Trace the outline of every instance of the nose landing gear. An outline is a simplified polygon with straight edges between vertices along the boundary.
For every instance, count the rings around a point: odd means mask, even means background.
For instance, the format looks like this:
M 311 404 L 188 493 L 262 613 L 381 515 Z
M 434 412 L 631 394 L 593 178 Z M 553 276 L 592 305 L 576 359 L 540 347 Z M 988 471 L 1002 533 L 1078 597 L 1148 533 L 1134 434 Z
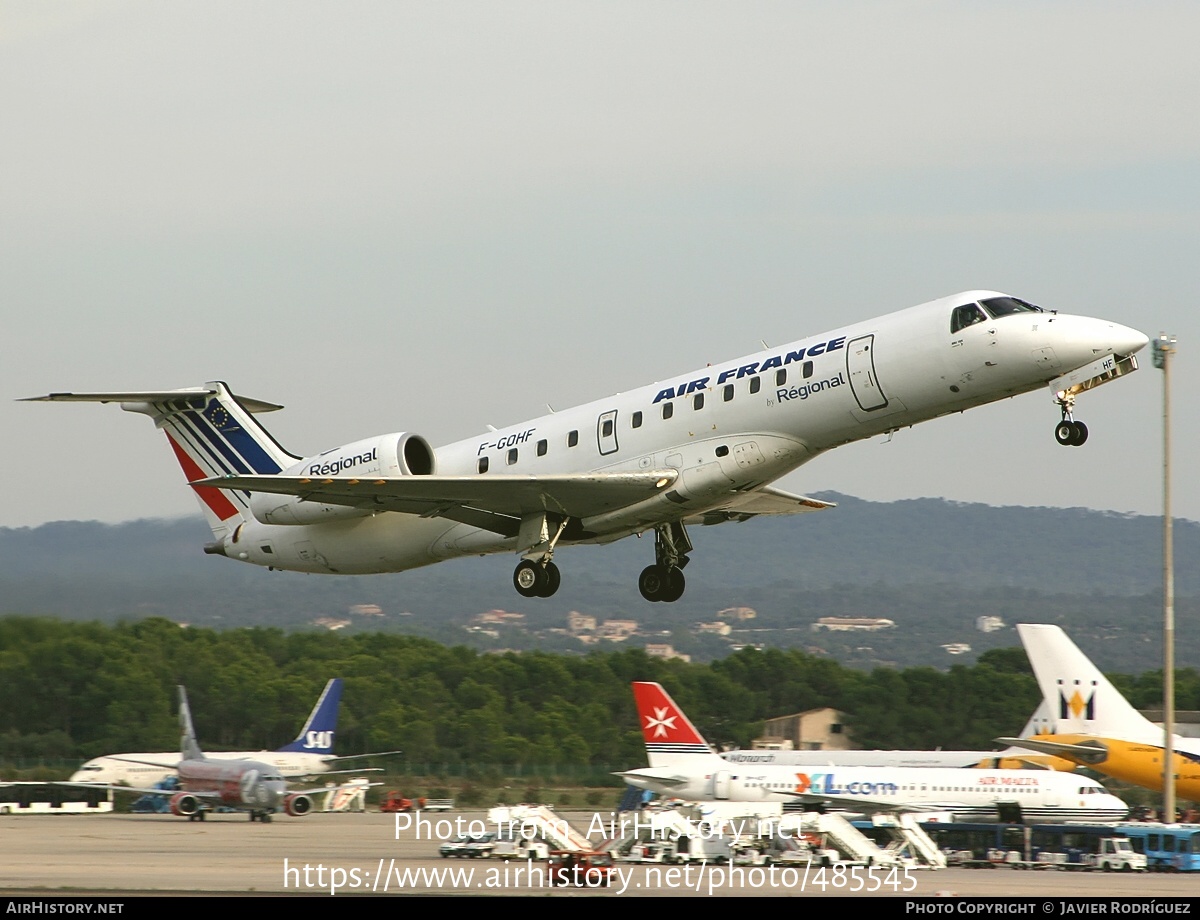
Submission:
M 1062 419 L 1055 429 L 1055 439 L 1062 446 L 1081 446 L 1088 439 L 1088 428 L 1084 423 L 1073 419 L 1072 412 L 1074 405 L 1074 395 L 1069 393 L 1063 393 L 1057 401 L 1061 409 Z

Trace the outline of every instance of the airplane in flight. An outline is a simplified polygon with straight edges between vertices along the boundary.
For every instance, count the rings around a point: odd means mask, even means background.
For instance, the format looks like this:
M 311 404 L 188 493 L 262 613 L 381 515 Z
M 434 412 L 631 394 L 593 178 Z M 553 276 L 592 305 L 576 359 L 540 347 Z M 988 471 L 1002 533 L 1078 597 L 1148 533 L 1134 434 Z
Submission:
M 822 510 L 831 504 L 779 490 L 769 484 L 832 448 L 1047 386 L 1061 413 L 1054 435 L 1063 446 L 1083 445 L 1089 429 L 1072 415 L 1077 395 L 1138 369 L 1135 354 L 1149 342 L 1141 332 L 1113 322 L 1047 310 L 1006 294 L 976 289 L 745 356 L 435 449 L 416 432 L 387 433 L 302 458 L 285 451 L 253 416 L 282 406 L 234 395 L 224 382 L 173 390 L 48 394 L 31 401 L 119 403 L 123 409 L 148 416 L 164 431 L 214 533 L 205 552 L 274 569 L 343 574 L 398 572 L 458 557 L 508 552 L 522 556 L 513 573 L 514 587 L 524 597 L 550 597 L 562 579 L 553 557 L 558 545 L 608 542 L 653 531 L 655 560 L 638 577 L 639 592 L 649 601 L 675 602 L 685 591 L 683 571 L 694 548 L 687 527 Z
M 365 772 L 369 770 L 340 771 L 332 768 L 348 761 L 400 752 L 338 756 L 333 753 L 343 681 L 339 678 L 329 680 L 300 732 L 292 742 L 274 751 L 230 752 L 211 752 L 206 756 L 211 760 L 253 760 L 268 764 L 286 779 L 342 772 Z M 106 784 L 150 785 L 174 774 L 179 754 L 167 752 L 139 752 L 110 755 L 94 758 L 84 763 L 70 778 L 71 782 Z
M 1105 775 L 1157 791 L 1163 789 L 1164 730 L 1141 715 L 1057 625 L 1018 624 L 1017 628 L 1047 705 L 1055 716 L 1044 729 L 1025 739 L 998 739 L 1030 750 L 1060 757 Z M 1200 740 L 1175 734 L 1171 740 L 1178 798 L 1200 801 Z
M 197 743 L 185 689 L 179 685 L 179 718 L 181 733 L 181 753 L 173 768 L 179 779 L 179 790 L 168 795 L 171 814 L 203 821 L 209 808 L 221 806 L 247 812 L 251 821 L 269 822 L 277 808 L 292 816 L 304 816 L 313 809 L 312 792 L 328 792 L 328 789 L 308 790 L 289 790 L 286 780 L 273 765 L 253 760 L 221 760 L 207 757 Z M 96 783 L 68 782 L 56 785 L 89 788 L 104 788 L 141 795 L 163 795 L 165 790 Z
M 1069 773 L 1046 770 L 1006 770 L 935 767 L 847 767 L 825 764 L 819 773 L 811 767 L 731 763 L 716 754 L 659 683 L 635 681 L 633 688 L 650 766 L 619 773 L 630 785 L 683 800 L 797 804 L 812 809 L 828 809 L 863 814 L 883 812 L 939 812 L 952 814 L 954 821 L 1007 821 L 1042 822 L 1122 820 L 1129 812 L 1125 803 L 1092 780 Z

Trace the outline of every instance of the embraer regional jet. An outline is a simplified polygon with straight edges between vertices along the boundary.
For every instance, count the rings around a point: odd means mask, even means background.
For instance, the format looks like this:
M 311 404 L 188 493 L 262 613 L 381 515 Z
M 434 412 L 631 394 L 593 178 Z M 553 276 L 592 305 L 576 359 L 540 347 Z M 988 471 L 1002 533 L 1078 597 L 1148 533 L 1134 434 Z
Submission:
M 616 774 L 635 787 L 691 801 L 721 801 L 755 803 L 796 803 L 808 808 L 825 808 L 862 814 L 882 812 L 947 812 L 959 821 L 1021 820 L 1027 822 L 1116 821 L 1128 814 L 1127 805 L 1090 778 L 1048 770 L 1012 770 L 894 767 L 791 766 L 732 763 L 716 754 L 659 683 L 635 682 L 633 688 L 650 766 Z
M 686 526 L 821 510 L 830 504 L 777 490 L 768 484 L 831 448 L 1047 386 L 1061 413 L 1054 435 L 1062 445 L 1082 445 L 1089 430 L 1072 415 L 1076 395 L 1137 369 L 1134 353 L 1148 344 L 1146 335 L 1117 323 L 1048 311 L 1006 294 L 973 290 L 828 332 L 438 448 L 413 432 L 388 433 L 303 458 L 284 451 L 253 416 L 281 406 L 235 396 L 223 382 L 179 390 L 50 394 L 41 401 L 119 402 L 125 410 L 148 415 L 166 434 L 215 534 L 206 552 L 275 569 L 351 574 L 401 571 L 461 556 L 513 551 L 521 556 L 512 580 L 523 597 L 554 595 L 562 578 L 552 558 L 559 544 L 604 543 L 653 530 L 656 559 L 639 575 L 639 591 L 649 601 L 675 601 L 684 593 L 683 569 L 693 548 Z

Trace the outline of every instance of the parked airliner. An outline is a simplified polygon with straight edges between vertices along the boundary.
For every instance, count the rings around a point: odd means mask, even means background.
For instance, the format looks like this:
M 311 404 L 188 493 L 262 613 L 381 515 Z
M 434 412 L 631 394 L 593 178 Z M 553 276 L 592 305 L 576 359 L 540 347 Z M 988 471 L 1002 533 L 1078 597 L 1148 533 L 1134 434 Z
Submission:
M 1002 751 L 938 750 L 773 750 L 739 749 L 718 752 L 721 758 L 732 763 L 750 765 L 869 767 L 921 767 L 1009 769 L 1052 769 L 1070 772 L 1077 766 L 1073 761 L 1044 754 L 1037 754 L 1015 744 Z M 1020 733 L 1019 738 L 1027 738 L 1035 734 L 1038 727 L 1045 724 L 1050 713 L 1043 702 L 1038 706 Z
M 969 291 L 793 342 L 435 449 L 418 433 L 400 432 L 361 440 L 305 458 L 285 452 L 253 417 L 281 406 L 234 396 L 224 382 L 176 390 L 49 394 L 40 401 L 119 402 L 124 410 L 148 415 L 164 431 L 214 531 L 206 552 L 275 569 L 348 574 L 402 571 L 456 557 L 503 552 L 520 554 L 513 585 L 525 597 L 549 597 L 562 580 L 552 557 L 559 544 L 606 543 L 634 534 L 655 533 L 655 561 L 639 575 L 639 591 L 649 601 L 675 601 L 684 591 L 683 569 L 693 548 L 686 526 L 821 510 L 831 504 L 777 490 L 770 483 L 834 447 L 1047 386 L 1061 414 L 1054 435 L 1061 445 L 1082 445 L 1089 429 L 1072 415 L 1077 394 L 1136 370 L 1134 354 L 1148 343 L 1146 335 L 1117 323 L 1049 311 L 1001 292 Z
M 1046 727 L 1028 738 L 1000 740 L 1035 751 L 1061 757 L 1110 777 L 1158 791 L 1163 789 L 1165 731 L 1140 714 L 1058 626 L 1021 624 L 1017 628 L 1047 705 L 1054 716 Z M 1200 739 L 1173 735 L 1172 746 L 1177 795 L 1182 799 L 1200 801 Z
M 863 814 L 878 812 L 947 812 L 957 821 L 1021 820 L 1026 822 L 1113 821 L 1126 817 L 1128 806 L 1091 779 L 1051 770 L 1011 770 L 891 767 L 825 767 L 819 772 L 810 767 L 729 763 L 714 752 L 659 683 L 635 682 L 633 687 L 650 766 L 617 774 L 636 787 L 687 800 L 798 804 Z
M 348 771 L 335 770 L 342 762 L 398 752 L 341 756 L 333 754 L 339 706 L 342 693 L 342 679 L 334 678 L 328 682 L 300 732 L 292 742 L 274 751 L 231 752 L 207 753 L 209 760 L 253 760 L 268 764 L 286 779 Z M 69 779 L 74 782 L 149 786 L 175 773 L 178 753 L 154 752 L 150 753 L 123 753 L 94 758 L 84 763 Z
M 181 733 L 181 756 L 173 766 L 179 778 L 179 791 L 170 794 L 169 806 L 172 814 L 203 820 L 208 809 L 221 806 L 247 812 L 251 821 L 269 822 L 273 813 L 279 808 L 291 816 L 302 816 L 312 811 L 313 803 L 307 791 L 289 791 L 286 781 L 272 765 L 252 760 L 217 760 L 206 757 L 197 743 L 185 689 L 179 686 L 179 718 Z M 58 785 L 110 788 L 114 791 L 139 794 L 164 794 L 162 789 L 91 783 L 66 782 Z

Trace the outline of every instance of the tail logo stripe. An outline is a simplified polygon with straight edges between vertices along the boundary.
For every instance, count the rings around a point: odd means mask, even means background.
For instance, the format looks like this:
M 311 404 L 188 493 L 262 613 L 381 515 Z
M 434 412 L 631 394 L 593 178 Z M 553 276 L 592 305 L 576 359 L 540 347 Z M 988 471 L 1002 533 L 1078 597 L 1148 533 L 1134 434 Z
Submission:
M 244 428 L 221 404 L 219 400 L 214 399 L 209 402 L 203 414 L 217 432 L 225 438 L 257 474 L 272 474 L 280 472 L 281 467 L 263 448 L 251 433 Z
M 239 515 L 239 511 L 221 490 L 215 488 L 192 486 L 196 494 L 218 519 L 223 521 Z M 168 440 L 189 482 L 206 478 L 203 472 L 181 446 L 168 433 Z
M 252 472 L 249 467 L 212 428 L 200 414 L 192 411 L 187 411 L 180 414 L 192 423 L 196 431 L 213 445 L 233 468 L 234 472 L 241 474 L 246 474 Z

